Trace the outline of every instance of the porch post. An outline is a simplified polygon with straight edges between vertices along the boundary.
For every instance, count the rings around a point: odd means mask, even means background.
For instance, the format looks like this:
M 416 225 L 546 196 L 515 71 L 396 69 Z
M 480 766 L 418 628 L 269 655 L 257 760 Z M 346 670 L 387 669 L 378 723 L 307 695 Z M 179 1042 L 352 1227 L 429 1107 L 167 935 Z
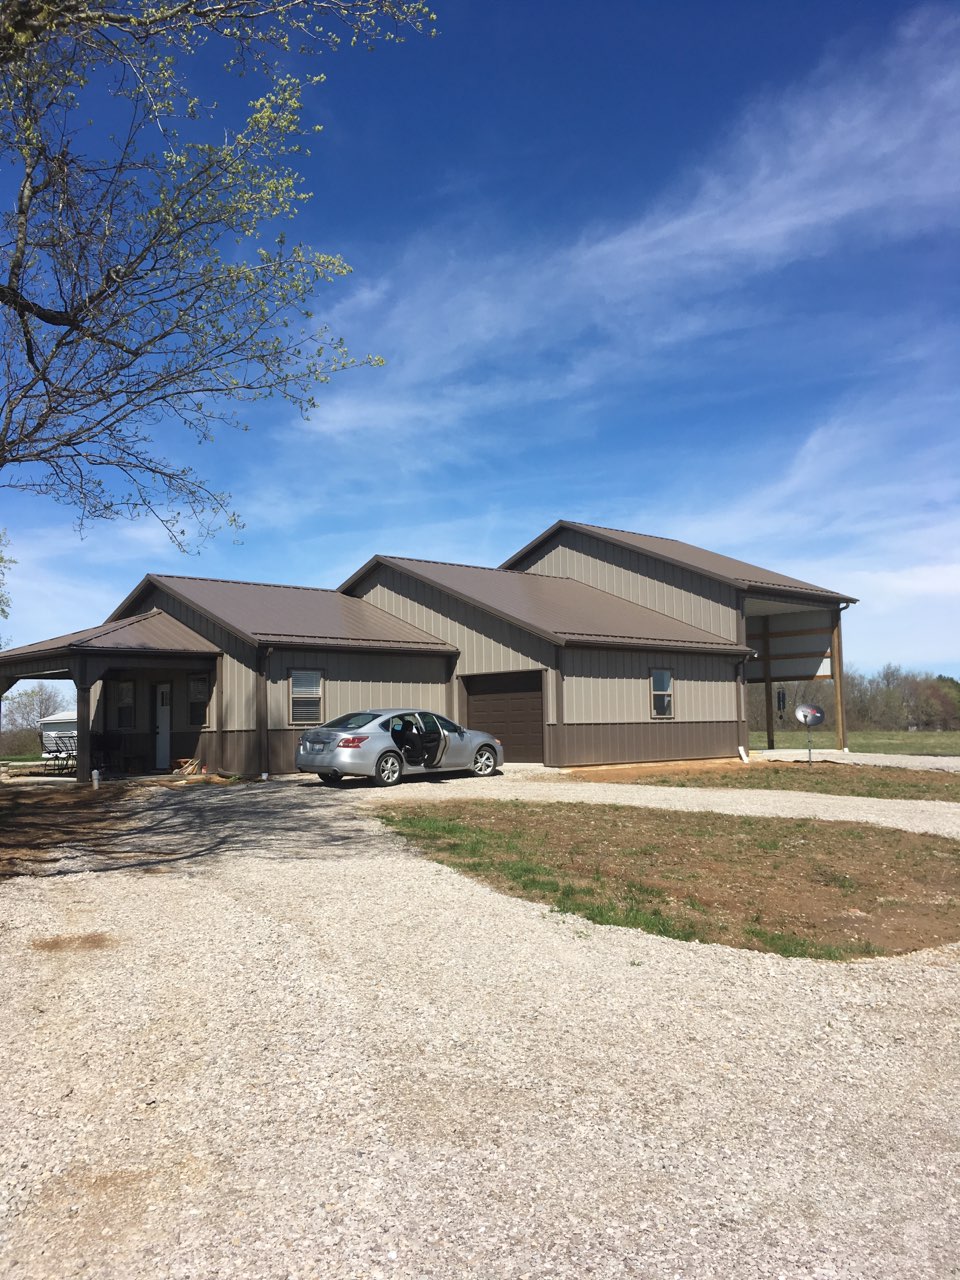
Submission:
M 91 687 L 86 678 L 86 672 L 78 675 L 77 686 L 77 740 L 76 777 L 78 783 L 91 783 L 92 767 L 90 719 L 91 699 Z
M 834 613 L 831 643 L 831 672 L 833 676 L 834 686 L 836 730 L 836 742 L 838 750 L 846 750 L 848 744 L 843 692 L 843 671 L 841 625 L 841 612 L 838 608 Z

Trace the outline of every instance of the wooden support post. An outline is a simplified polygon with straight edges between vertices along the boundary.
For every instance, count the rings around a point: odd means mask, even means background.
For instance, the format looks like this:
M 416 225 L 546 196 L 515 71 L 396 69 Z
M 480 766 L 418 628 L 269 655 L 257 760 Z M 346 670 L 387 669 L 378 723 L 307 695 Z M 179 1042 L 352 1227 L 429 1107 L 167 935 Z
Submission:
M 846 750 L 848 745 L 843 692 L 843 671 L 841 621 L 841 612 L 838 608 L 834 613 L 834 622 L 831 640 L 831 672 L 833 676 L 835 705 L 836 735 L 837 749 Z
M 92 779 L 91 730 L 90 722 L 91 716 L 91 686 L 85 682 L 85 674 L 82 683 L 79 678 L 77 684 L 77 740 L 76 777 L 78 783 L 90 783 Z
M 773 709 L 773 697 L 770 654 L 770 626 L 769 617 L 763 617 L 763 670 L 765 701 L 765 711 L 767 742 L 767 749 L 773 750 L 775 745 Z

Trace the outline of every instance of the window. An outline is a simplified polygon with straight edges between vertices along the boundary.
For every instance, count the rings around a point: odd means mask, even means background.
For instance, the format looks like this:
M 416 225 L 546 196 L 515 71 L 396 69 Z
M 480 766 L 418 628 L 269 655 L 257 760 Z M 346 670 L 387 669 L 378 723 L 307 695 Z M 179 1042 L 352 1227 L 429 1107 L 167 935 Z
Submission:
M 454 733 L 458 734 L 462 732 L 461 727 L 443 716 L 437 715 L 437 719 L 442 729 L 449 733 Z
M 113 687 L 116 729 L 131 730 L 135 728 L 135 685 L 133 681 L 122 681 L 114 683 Z
M 290 672 L 290 722 L 294 725 L 319 725 L 321 721 L 321 707 L 322 671 L 295 670 Z
M 191 727 L 204 727 L 208 721 L 208 712 L 210 689 L 209 677 L 206 673 L 188 676 L 188 722 Z
M 653 718 L 673 718 L 673 675 L 669 669 L 660 669 L 652 668 L 650 674 L 651 680 L 652 714 Z

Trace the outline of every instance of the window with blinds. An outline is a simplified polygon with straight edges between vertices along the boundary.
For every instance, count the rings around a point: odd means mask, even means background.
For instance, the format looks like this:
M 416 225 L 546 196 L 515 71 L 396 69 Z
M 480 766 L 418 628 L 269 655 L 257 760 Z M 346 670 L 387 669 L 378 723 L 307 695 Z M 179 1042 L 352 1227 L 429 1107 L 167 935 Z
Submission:
M 289 676 L 290 698 L 290 724 L 295 725 L 317 725 L 321 723 L 322 681 L 323 675 L 322 671 L 310 670 L 293 670 Z

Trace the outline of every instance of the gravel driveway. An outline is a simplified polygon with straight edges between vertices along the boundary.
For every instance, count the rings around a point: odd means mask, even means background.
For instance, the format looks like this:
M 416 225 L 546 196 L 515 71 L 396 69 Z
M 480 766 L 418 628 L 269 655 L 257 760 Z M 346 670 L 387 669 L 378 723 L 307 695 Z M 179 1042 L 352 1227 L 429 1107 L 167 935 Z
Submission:
M 958 1099 L 960 1095 L 960 946 L 841 966 L 679 942 L 585 923 L 493 892 L 413 854 L 372 819 L 373 792 L 337 792 L 300 780 L 261 786 L 142 791 L 118 845 L 143 859 L 134 869 L 12 881 L 0 886 L 1 1178 L 5 1203 L 0 1273 L 13 1277 L 366 1278 L 675 1277 L 947 1277 L 960 1275 Z M 524 781 L 516 774 L 483 783 L 482 794 L 504 794 Z M 560 796 L 573 784 L 527 780 Z M 465 780 L 435 788 L 459 794 L 478 784 Z M 432 788 L 409 785 L 390 799 Z

